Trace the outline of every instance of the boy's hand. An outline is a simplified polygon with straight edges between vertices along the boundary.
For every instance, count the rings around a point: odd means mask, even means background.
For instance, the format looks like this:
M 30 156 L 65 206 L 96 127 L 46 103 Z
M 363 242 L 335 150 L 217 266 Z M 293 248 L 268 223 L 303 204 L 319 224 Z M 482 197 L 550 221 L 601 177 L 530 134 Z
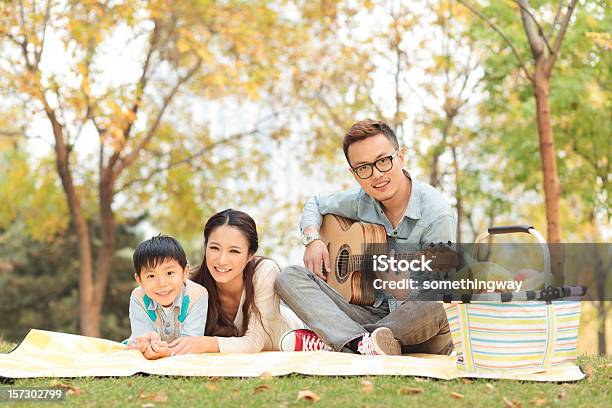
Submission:
M 177 355 L 193 353 L 198 353 L 198 345 L 199 345 L 197 337 L 179 337 L 170 343 L 171 355 Z
M 160 336 L 155 332 L 149 332 L 149 333 L 136 337 L 135 343 L 128 345 L 128 349 L 136 349 L 140 351 L 146 358 L 151 359 L 156 359 L 165 356 L 166 352 L 165 348 L 168 347 L 166 342 L 161 342 Z
M 143 335 L 139 336 L 136 337 L 136 344 L 139 345 L 144 344 L 148 344 L 152 342 L 156 342 L 160 341 L 160 337 L 157 333 L 152 331 Z
M 150 360 L 158 359 L 163 357 L 167 357 L 171 355 L 171 351 L 169 346 L 167 342 L 163 341 L 153 342 L 149 343 L 143 352 L 144 357 Z

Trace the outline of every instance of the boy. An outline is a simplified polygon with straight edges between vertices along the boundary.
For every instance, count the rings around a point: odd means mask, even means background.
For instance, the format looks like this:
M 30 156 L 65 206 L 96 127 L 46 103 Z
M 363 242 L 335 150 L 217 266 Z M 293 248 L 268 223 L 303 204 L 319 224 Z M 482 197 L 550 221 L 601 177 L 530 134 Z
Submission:
M 203 336 L 206 322 L 208 305 L 208 294 L 205 288 L 187 279 L 189 272 L 185 253 L 178 241 L 171 237 L 160 235 L 140 243 L 133 254 L 133 260 L 135 271 L 134 277 L 139 286 L 133 290 L 130 300 L 129 315 L 132 333 L 129 343 L 131 349 L 139 349 L 147 359 L 155 359 L 171 355 L 169 343 L 182 336 Z

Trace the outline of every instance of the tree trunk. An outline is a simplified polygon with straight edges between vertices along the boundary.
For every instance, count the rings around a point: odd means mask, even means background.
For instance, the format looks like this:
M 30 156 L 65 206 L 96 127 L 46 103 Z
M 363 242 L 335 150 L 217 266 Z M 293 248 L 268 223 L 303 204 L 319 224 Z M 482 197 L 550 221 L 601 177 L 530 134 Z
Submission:
M 604 267 L 604 260 L 598 250 L 598 244 L 594 244 L 594 256 L 596 257 L 596 261 L 594 273 L 597 292 L 598 301 L 596 301 L 596 310 L 599 323 L 597 332 L 598 342 L 598 350 L 600 355 L 606 355 L 606 327 L 607 313 L 606 290 L 606 284 L 609 268 Z M 594 222 L 594 213 L 592 216 L 592 222 Z M 605 262 L 609 262 L 606 258 Z
M 459 166 L 455 144 L 451 145 L 451 150 L 453 161 L 453 166 L 455 174 L 455 191 L 457 214 L 456 239 L 456 243 L 461 243 L 461 225 L 463 216 L 462 199 L 462 195 L 460 183 L 459 170 Z
M 598 312 L 600 323 L 598 326 L 597 336 L 598 338 L 598 351 L 600 355 L 607 355 L 606 344 L 606 331 L 607 309 L 607 302 L 602 299 L 600 299 L 597 303 L 596 309 Z
M 439 155 L 437 154 L 435 150 L 434 150 L 431 164 L 430 177 L 430 183 L 433 187 L 437 187 L 439 185 L 438 168 Z
M 98 332 L 100 324 L 107 285 L 112 265 L 112 261 L 115 250 L 116 242 L 116 222 L 112 208 L 114 180 L 112 178 L 112 171 L 109 170 L 102 175 L 99 187 L 100 219 L 102 244 L 98 254 L 94 290 L 94 296 L 92 304 L 92 311 L 91 316 L 97 324 Z
M 74 185 L 70 167 L 69 150 L 64 137 L 64 130 L 57 118 L 54 111 L 43 97 L 42 101 L 47 115 L 52 126 L 55 142 L 54 148 L 56 153 L 56 165 L 64 191 L 66 195 L 72 223 L 75 229 L 78 243 L 79 269 L 79 305 L 80 333 L 89 336 L 99 336 L 99 316 L 96 321 L 95 314 L 92 315 L 92 301 L 94 297 L 92 245 L 89 228 L 81 207 L 80 199 Z
M 533 79 L 533 85 L 536 102 L 536 117 L 538 130 L 545 202 L 545 207 L 547 223 L 547 239 L 549 246 L 551 266 L 551 271 L 555 284 L 563 285 L 563 272 L 564 256 L 561 242 L 560 201 L 560 184 L 557 171 L 556 158 L 549 101 L 549 92 L 550 76 L 546 74 L 545 66 L 545 59 L 541 58 L 536 61 L 536 67 Z
M 542 64 L 538 63 L 536 66 L 536 70 L 533 83 L 536 102 L 537 122 L 539 139 L 545 201 L 547 224 L 547 241 L 550 243 L 561 243 L 561 238 L 560 209 L 559 205 L 560 195 L 560 185 L 557 170 L 555 149 L 553 135 L 549 102 L 549 78 L 544 74 Z

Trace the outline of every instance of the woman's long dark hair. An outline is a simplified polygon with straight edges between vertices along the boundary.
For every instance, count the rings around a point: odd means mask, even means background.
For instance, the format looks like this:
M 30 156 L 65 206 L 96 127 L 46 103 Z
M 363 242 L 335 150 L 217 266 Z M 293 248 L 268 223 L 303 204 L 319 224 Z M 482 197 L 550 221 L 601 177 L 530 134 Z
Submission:
M 205 335 L 227 337 L 245 335 L 249 322 L 249 311 L 253 310 L 261 322 L 261 315 L 255 303 L 255 299 L 253 278 L 256 269 L 260 262 L 267 258 L 255 257 L 245 265 L 243 272 L 245 299 L 242 308 L 243 319 L 241 328 L 235 327 L 234 323 L 223 311 L 216 282 L 208 269 L 206 261 L 206 251 L 207 243 L 211 233 L 220 226 L 226 225 L 238 228 L 244 235 L 248 242 L 248 256 L 254 255 L 258 248 L 258 236 L 254 220 L 247 213 L 231 209 L 227 209 L 212 216 L 207 222 L 204 228 L 204 256 L 201 264 L 197 269 L 191 280 L 207 288 L 209 297 L 208 306 L 208 312 L 205 330 Z

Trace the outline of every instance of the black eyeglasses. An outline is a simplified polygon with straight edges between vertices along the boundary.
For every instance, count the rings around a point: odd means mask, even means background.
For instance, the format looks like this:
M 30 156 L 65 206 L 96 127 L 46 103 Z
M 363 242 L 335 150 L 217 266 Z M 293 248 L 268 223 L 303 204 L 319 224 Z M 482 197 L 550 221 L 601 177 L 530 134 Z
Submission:
M 367 163 L 360 165 L 356 167 L 351 167 L 352 171 L 361 179 L 366 179 L 372 176 L 373 172 L 373 167 L 375 167 L 381 172 L 387 172 L 392 169 L 393 165 L 393 158 L 398 154 L 399 150 L 398 148 L 392 155 L 381 158 L 372 163 Z

